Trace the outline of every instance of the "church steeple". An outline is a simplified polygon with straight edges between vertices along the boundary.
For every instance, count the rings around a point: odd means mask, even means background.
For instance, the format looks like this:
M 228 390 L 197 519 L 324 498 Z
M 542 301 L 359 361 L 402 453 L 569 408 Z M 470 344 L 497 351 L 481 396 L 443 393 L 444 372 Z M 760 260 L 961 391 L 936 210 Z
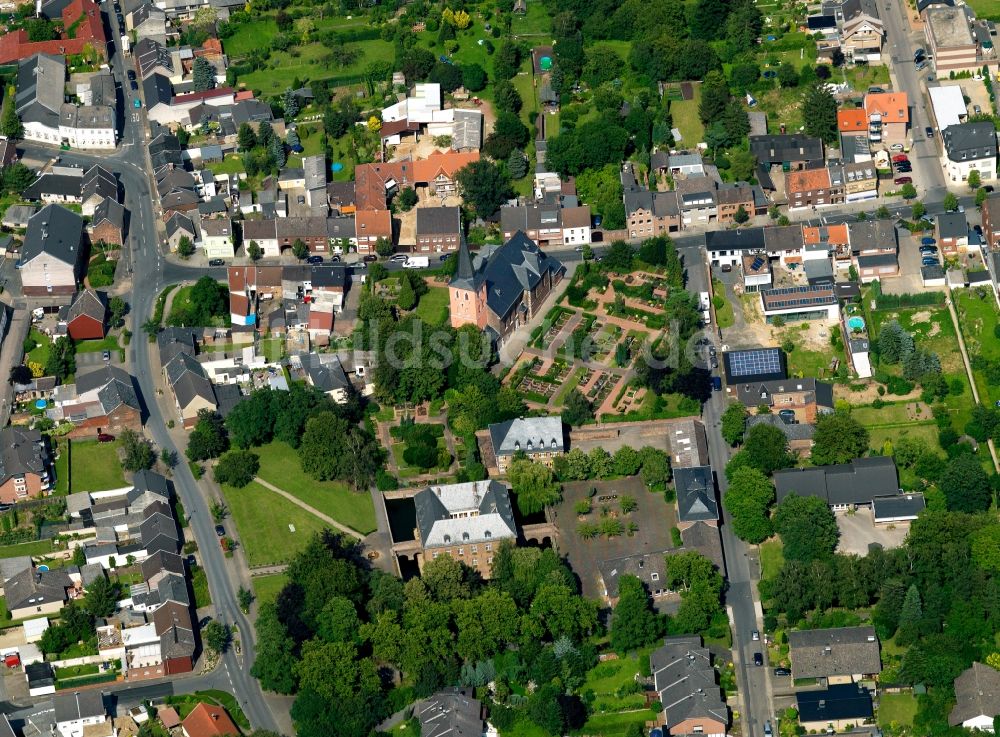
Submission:
M 475 290 L 477 280 L 470 253 L 465 239 L 463 237 L 457 256 L 458 260 L 457 269 L 455 275 L 451 281 L 451 286 L 455 288 Z

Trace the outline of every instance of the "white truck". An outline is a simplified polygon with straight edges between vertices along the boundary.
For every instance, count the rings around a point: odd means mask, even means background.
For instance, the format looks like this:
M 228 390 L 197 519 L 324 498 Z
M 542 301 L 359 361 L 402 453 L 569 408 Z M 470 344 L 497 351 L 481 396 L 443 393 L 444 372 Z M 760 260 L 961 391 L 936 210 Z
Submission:
M 702 313 L 702 319 L 704 324 L 707 325 L 711 323 L 710 300 L 710 293 L 706 291 L 699 292 L 699 306 Z
M 429 266 L 429 257 L 425 256 L 409 256 L 403 266 L 403 268 L 409 269 L 426 268 Z

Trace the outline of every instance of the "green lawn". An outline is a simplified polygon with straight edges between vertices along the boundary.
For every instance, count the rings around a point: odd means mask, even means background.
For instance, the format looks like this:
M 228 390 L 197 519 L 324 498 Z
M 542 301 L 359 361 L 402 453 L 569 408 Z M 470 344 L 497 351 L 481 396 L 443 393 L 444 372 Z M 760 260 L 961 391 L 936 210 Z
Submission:
M 54 552 L 53 542 L 50 538 L 31 542 L 5 546 L 0 546 L 0 558 L 10 558 L 22 556 L 38 557 Z
M 245 731 L 249 731 L 250 723 L 233 695 L 224 691 L 214 690 L 199 691 L 187 695 L 166 697 L 165 703 L 174 706 L 183 720 L 199 703 L 204 703 L 221 706 L 226 710 L 236 725 Z
M 99 443 L 95 441 L 81 441 L 77 440 L 70 443 L 69 462 L 70 467 L 69 482 L 71 492 L 109 490 L 127 486 L 117 454 L 118 443 Z
M 591 735 L 617 735 L 624 734 L 630 725 L 637 722 L 643 724 L 656 716 L 652 710 L 644 708 L 645 700 L 643 694 L 633 694 L 626 696 L 618 696 L 617 692 L 624 686 L 633 682 L 639 670 L 639 655 L 647 655 L 655 648 L 649 647 L 621 658 L 600 663 L 588 672 L 581 692 L 592 691 L 595 696 L 592 713 L 583 727 L 574 734 Z
M 651 709 L 643 708 L 624 712 L 598 713 L 591 714 L 581 729 L 571 734 L 584 735 L 601 735 L 609 737 L 626 733 L 630 725 L 637 724 L 644 727 L 646 722 L 655 720 L 658 714 Z
M 991 361 L 1000 361 L 1000 341 L 994 332 L 1000 322 L 992 292 L 984 290 L 984 297 L 980 296 L 978 290 L 964 290 L 957 294 L 956 309 L 969 356 L 980 356 Z M 977 387 L 984 401 L 992 403 L 1000 399 L 1000 386 L 991 385 L 981 371 L 973 371 Z
M 194 598 L 195 608 L 199 609 L 203 607 L 210 606 L 212 602 L 210 594 L 205 570 L 200 565 L 193 570 L 191 578 L 191 582 Z
M 805 349 L 799 324 L 793 324 L 782 331 L 778 339 L 779 344 L 789 338 L 796 348 L 787 354 L 789 376 L 827 378 L 831 375 L 828 370 L 833 357 L 839 358 L 841 366 L 846 361 L 842 347 L 835 348 L 831 347 L 826 350 L 818 350 Z
M 693 98 L 687 101 L 679 100 L 670 102 L 670 110 L 674 127 L 680 130 L 682 138 L 680 145 L 684 148 L 692 148 L 702 141 L 704 136 L 704 128 L 698 116 L 698 108 L 701 97 L 700 85 L 695 85 Z
M 77 342 L 75 348 L 77 353 L 97 352 L 106 350 L 110 351 L 119 349 L 118 340 L 116 336 L 107 336 L 103 339 L 99 340 L 86 340 Z
M 373 531 L 376 527 L 372 498 L 368 492 L 354 493 L 346 484 L 339 482 L 318 482 L 302 471 L 296 450 L 284 443 L 276 441 L 257 449 L 260 456 L 260 477 L 334 519 L 364 534 Z
M 36 329 L 32 327 L 29 333 L 29 338 L 35 341 L 36 345 L 29 353 L 26 360 L 30 362 L 38 363 L 43 367 L 46 365 L 51 347 L 51 339 Z
M 970 0 L 968 4 L 972 7 L 975 12 L 977 17 L 995 21 L 1000 19 L 1000 0 Z
M 64 440 L 57 440 L 53 439 L 52 443 L 56 443 L 61 446 L 62 450 L 57 458 L 55 459 L 54 466 L 56 478 L 54 489 L 54 493 L 58 495 L 64 495 L 69 493 L 69 455 L 68 446 L 70 442 L 68 439 Z M 52 451 L 55 452 L 55 446 Z
M 241 156 L 234 154 L 230 154 L 221 161 L 209 162 L 204 165 L 215 174 L 237 174 L 244 171 L 244 167 Z
M 775 539 L 763 543 L 760 547 L 760 561 L 763 580 L 773 579 L 784 564 L 783 547 L 781 540 Z
M 250 567 L 287 563 L 303 547 L 314 534 L 323 530 L 325 526 L 318 518 L 289 502 L 279 495 L 252 481 L 246 488 L 238 489 L 223 485 L 222 489 L 226 502 L 239 533 L 239 542 L 243 547 Z
M 712 282 L 713 302 L 715 309 L 717 324 L 717 328 L 727 328 L 732 327 L 735 323 L 735 318 L 733 305 L 728 299 L 726 293 L 725 286 L 717 280 L 713 279 Z
M 261 602 L 274 599 L 285 585 L 288 580 L 286 574 L 273 574 L 271 575 L 252 577 L 253 590 L 256 597 Z
M 415 313 L 426 323 L 433 326 L 442 326 L 449 316 L 449 290 L 444 287 L 429 287 L 428 292 L 420 297 Z
M 911 726 L 918 706 L 916 697 L 911 693 L 904 693 L 894 694 L 884 693 L 879 696 L 878 725 L 886 729 L 893 723 L 903 726 Z
M 368 64 L 375 61 L 392 61 L 394 57 L 394 48 L 390 42 L 376 39 L 363 42 L 344 44 L 349 48 L 358 48 L 361 52 L 355 62 L 344 68 L 334 68 L 325 64 L 323 60 L 330 52 L 322 43 L 315 42 L 290 49 L 296 56 L 288 52 L 272 52 L 265 68 L 240 77 L 239 81 L 251 89 L 260 91 L 265 96 L 279 94 L 292 85 L 294 79 L 321 79 L 361 75 Z
M 275 20 L 271 17 L 260 17 L 253 22 L 241 25 L 233 35 L 223 40 L 225 52 L 232 58 L 238 58 L 244 56 L 253 49 L 266 47 L 278 32 Z
M 547 36 L 551 31 L 551 20 L 542 0 L 530 0 L 526 5 L 526 13 L 522 15 L 513 15 L 511 27 L 511 33 L 518 36 L 532 35 L 537 36 Z

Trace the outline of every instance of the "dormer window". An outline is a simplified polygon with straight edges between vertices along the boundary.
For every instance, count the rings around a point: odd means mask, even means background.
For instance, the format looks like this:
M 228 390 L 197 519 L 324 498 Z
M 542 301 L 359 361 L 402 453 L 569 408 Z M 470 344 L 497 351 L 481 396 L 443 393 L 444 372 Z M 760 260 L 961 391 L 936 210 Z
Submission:
M 446 534 L 447 535 L 444 535 L 443 539 L 446 544 L 451 542 L 451 536 Z
M 467 541 L 471 538 L 468 532 L 463 532 L 462 535 L 462 539 L 463 541 Z
M 492 538 L 492 534 L 490 530 L 485 530 L 484 532 L 484 536 L 487 540 Z

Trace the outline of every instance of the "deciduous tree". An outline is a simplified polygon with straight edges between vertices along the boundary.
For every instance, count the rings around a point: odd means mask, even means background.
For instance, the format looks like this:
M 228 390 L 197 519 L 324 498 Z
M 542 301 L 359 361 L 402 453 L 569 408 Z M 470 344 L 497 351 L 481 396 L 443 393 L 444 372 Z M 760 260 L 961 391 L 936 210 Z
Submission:
M 774 487 L 764 474 L 755 468 L 746 467 L 735 470 L 723 499 L 724 505 L 732 516 L 734 533 L 743 540 L 755 544 L 762 542 L 772 535 L 772 528 L 768 511 L 774 499 Z
M 835 550 L 839 537 L 839 528 L 826 500 L 818 497 L 807 497 L 793 494 L 779 503 L 774 516 L 774 526 L 782 540 L 785 558 L 808 562 L 818 559 L 828 558 Z
M 818 417 L 815 424 L 814 443 L 811 457 L 814 465 L 828 465 L 846 463 L 865 454 L 869 447 L 869 432 L 848 412 L 836 412 L 832 414 L 823 414 Z

